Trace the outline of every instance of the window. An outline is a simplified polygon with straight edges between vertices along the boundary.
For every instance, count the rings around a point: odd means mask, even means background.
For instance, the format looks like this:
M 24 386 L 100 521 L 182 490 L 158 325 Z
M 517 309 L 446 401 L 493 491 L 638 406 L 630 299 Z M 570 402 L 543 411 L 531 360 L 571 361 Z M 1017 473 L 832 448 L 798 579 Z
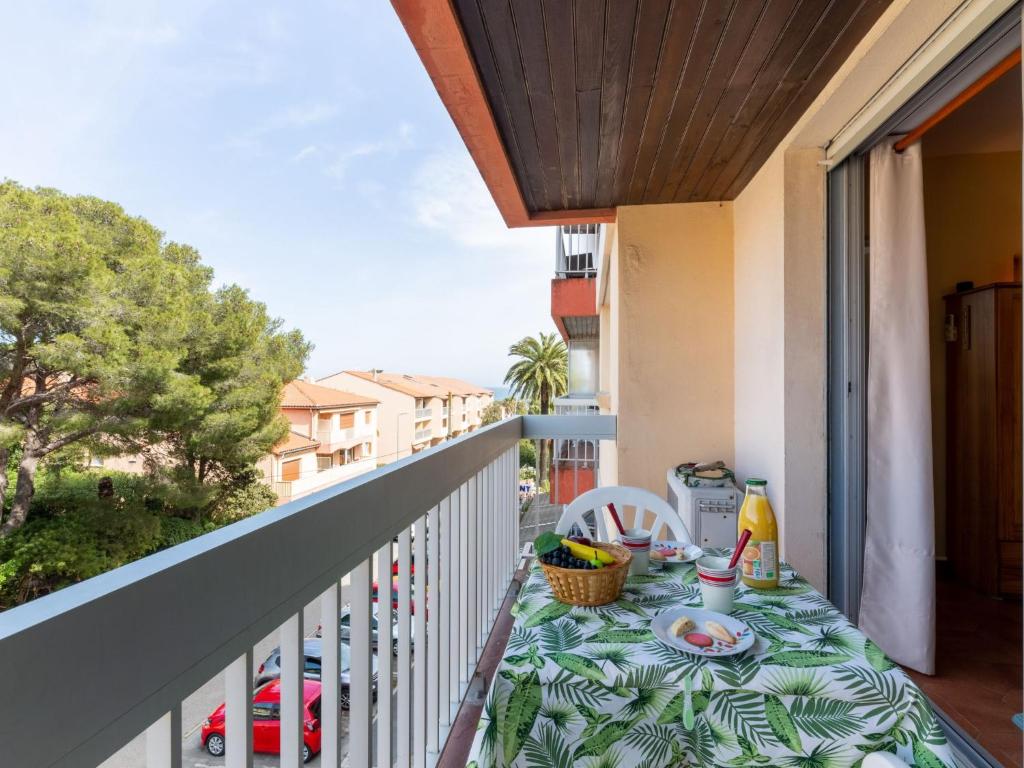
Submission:
M 311 676 L 320 677 L 321 673 L 321 660 L 320 658 L 305 656 L 304 673 L 307 676 Z
M 252 711 L 253 721 L 279 720 L 279 705 L 268 702 L 254 702 Z
M 354 427 L 354 412 L 349 412 L 347 413 L 340 414 L 340 429 L 346 429 Z
M 372 423 L 372 411 L 368 410 L 364 412 L 364 422 L 367 426 Z
M 89 466 L 94 467 L 103 467 L 104 465 L 103 458 L 99 456 L 92 456 L 90 459 Z

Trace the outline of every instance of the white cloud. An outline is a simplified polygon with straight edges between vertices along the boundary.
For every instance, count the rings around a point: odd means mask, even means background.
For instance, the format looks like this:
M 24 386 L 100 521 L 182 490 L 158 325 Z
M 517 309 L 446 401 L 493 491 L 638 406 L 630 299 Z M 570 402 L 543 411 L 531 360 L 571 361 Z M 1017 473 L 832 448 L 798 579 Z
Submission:
M 292 158 L 294 162 L 301 162 L 307 159 L 317 153 L 318 149 L 315 145 L 307 145 L 297 152 Z
M 416 172 L 412 184 L 412 201 L 417 221 L 423 226 L 442 231 L 459 243 L 470 247 L 511 248 L 535 247 L 542 241 L 551 248 L 552 235 L 547 227 L 511 230 L 506 226 L 469 153 L 461 149 L 437 153 L 427 156 Z

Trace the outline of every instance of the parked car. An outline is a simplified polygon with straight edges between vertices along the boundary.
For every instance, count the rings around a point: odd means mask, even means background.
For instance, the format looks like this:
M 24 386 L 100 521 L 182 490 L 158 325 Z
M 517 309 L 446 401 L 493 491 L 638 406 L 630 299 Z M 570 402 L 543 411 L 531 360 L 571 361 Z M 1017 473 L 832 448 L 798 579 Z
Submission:
M 307 638 L 304 642 L 304 652 L 305 660 L 304 675 L 307 680 L 321 680 L 322 644 L 321 638 Z M 347 641 L 342 641 L 340 649 L 340 680 L 341 688 L 339 694 L 341 708 L 348 711 L 350 704 L 350 682 L 351 650 Z M 280 648 L 275 648 L 258 669 L 255 685 L 259 686 L 281 677 Z M 372 681 L 374 697 L 376 697 L 378 680 L 377 656 L 372 654 Z
M 280 754 L 280 680 L 273 680 L 260 687 L 253 696 L 253 751 L 259 753 Z M 320 717 L 321 713 L 321 686 L 319 681 L 306 679 L 304 683 L 303 699 L 304 705 L 303 750 L 303 762 L 309 762 L 321 749 Z M 225 754 L 225 705 L 221 704 L 204 723 L 201 730 L 201 740 L 208 753 L 217 758 Z
M 351 611 L 349 606 L 345 606 L 342 610 L 340 620 L 339 636 L 343 642 L 350 643 L 351 631 L 350 623 L 351 619 Z M 371 644 L 374 651 L 379 653 L 378 609 L 376 603 L 373 608 L 373 614 L 371 626 Z M 393 609 L 392 613 L 391 654 L 397 656 L 398 652 L 398 613 Z M 410 622 L 410 640 L 411 644 L 414 637 L 414 624 Z M 322 635 L 322 627 L 318 626 L 316 633 L 318 637 Z

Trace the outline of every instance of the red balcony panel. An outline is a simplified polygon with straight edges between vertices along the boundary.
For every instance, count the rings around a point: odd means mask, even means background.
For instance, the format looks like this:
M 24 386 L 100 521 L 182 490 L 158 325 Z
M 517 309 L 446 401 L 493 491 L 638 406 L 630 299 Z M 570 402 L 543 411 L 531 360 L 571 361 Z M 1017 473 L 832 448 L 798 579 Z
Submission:
M 578 496 L 596 487 L 594 466 L 582 467 L 577 469 L 571 464 L 555 464 L 549 469 L 550 504 L 567 504 L 571 502 Z
M 596 317 L 598 314 L 596 298 L 596 278 L 560 278 L 552 280 L 551 291 L 551 312 L 552 318 L 564 340 L 568 341 L 570 337 L 566 329 L 564 318 L 571 317 Z

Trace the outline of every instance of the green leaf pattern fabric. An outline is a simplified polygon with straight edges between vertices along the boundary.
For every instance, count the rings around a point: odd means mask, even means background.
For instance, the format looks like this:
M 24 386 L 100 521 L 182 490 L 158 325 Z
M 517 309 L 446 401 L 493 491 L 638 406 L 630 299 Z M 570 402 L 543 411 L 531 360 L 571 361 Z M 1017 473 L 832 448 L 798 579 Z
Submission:
M 494 678 L 469 760 L 480 768 L 666 768 L 678 766 L 817 766 L 824 768 L 857 768 L 868 753 L 887 750 L 916 766 L 954 766 L 952 755 L 925 697 L 907 675 L 790 567 L 782 563 L 780 586 L 770 591 L 739 587 L 735 617 L 751 625 L 759 640 L 747 654 L 714 659 L 692 656 L 661 645 L 650 630 L 650 620 L 662 611 L 682 606 L 703 607 L 693 566 L 668 566 L 662 573 L 630 578 L 619 601 L 595 609 L 557 604 L 536 564 L 513 612 L 517 619 L 498 674 Z M 694 728 L 683 726 L 683 677 L 693 676 Z

